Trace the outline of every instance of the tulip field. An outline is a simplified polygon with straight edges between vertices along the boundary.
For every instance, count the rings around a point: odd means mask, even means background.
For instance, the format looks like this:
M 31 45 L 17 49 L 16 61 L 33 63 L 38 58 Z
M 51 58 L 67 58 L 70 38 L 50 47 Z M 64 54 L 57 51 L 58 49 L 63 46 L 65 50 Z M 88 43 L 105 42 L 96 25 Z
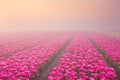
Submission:
M 80 32 L 78 33 L 59 33 L 45 34 L 43 35 L 39 34 L 38 36 L 34 35 L 28 37 L 30 38 L 20 39 L 16 39 L 16 41 L 10 40 L 12 41 L 7 40 L 0 44 L 0 80 L 120 80 L 120 37 L 117 37 L 104 34 L 100 33 L 88 33 Z M 43 75 L 42 77 L 40 76 Z
M 98 45 L 99 45 L 105 50 L 108 55 L 109 56 L 110 56 L 112 60 L 113 60 L 120 65 L 120 38 L 116 37 L 108 36 L 100 34 L 94 35 L 96 34 L 91 34 L 91 38 L 95 39 L 93 40 L 96 41 Z M 102 39 L 102 40 L 101 41 L 101 39 Z
M 94 47 L 88 40 L 85 36 L 81 35 L 77 35 L 79 36 L 76 36 L 67 49 L 65 54 L 63 56 L 59 62 L 59 64 L 52 69 L 52 71 L 49 76 L 49 80 L 58 80 L 56 79 L 61 80 L 116 80 L 116 74 L 114 68 L 108 66 L 104 60 L 101 54 L 98 53 Z

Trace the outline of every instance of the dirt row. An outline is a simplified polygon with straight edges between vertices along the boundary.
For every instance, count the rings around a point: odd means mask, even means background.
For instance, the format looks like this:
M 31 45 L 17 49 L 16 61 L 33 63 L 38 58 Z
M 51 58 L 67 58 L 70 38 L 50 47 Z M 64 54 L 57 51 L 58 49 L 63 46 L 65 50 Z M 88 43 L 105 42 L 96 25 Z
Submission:
M 35 77 L 29 80 L 48 80 L 49 73 L 51 72 L 52 68 L 56 66 L 59 61 L 61 57 L 65 52 L 66 49 L 72 40 L 74 36 L 75 35 L 72 35 L 69 40 L 65 42 L 65 44 L 57 51 L 59 52 L 57 52 L 44 64 L 39 66 L 38 72 L 36 74 L 35 72 Z
M 94 46 L 96 48 L 101 55 L 102 53 L 102 55 L 104 59 L 108 65 L 109 66 L 114 68 L 117 75 L 117 79 L 120 80 L 120 66 L 115 62 L 106 54 L 105 50 L 100 47 L 102 46 L 100 46 L 92 39 L 87 35 L 86 36 L 88 39 Z

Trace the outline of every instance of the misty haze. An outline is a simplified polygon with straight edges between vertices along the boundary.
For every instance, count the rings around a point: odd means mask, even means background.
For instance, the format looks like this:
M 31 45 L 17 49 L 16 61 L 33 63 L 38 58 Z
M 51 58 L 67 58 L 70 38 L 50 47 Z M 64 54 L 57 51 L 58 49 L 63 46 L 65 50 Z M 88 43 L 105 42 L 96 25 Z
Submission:
M 120 23 L 120 0 L 0 0 L 0 80 L 120 80 Z

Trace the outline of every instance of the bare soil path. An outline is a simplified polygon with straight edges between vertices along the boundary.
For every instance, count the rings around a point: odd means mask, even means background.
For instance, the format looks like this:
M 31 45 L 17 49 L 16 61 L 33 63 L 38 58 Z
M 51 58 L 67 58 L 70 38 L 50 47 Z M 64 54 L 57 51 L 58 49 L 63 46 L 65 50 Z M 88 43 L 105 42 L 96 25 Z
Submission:
M 120 80 L 120 66 L 115 62 L 106 54 L 105 50 L 100 47 L 102 46 L 100 46 L 93 40 L 86 34 L 86 36 L 91 43 L 93 44 L 100 54 L 102 54 L 104 59 L 107 63 L 107 64 L 115 69 L 117 75 L 117 79 Z
M 33 79 L 30 80 L 48 80 L 48 77 L 53 67 L 57 65 L 62 55 L 65 53 L 66 49 L 72 40 L 74 36 L 73 34 L 68 41 L 59 49 L 57 53 L 54 53 L 56 54 L 52 56 L 47 63 L 41 66 L 40 67 L 40 68 L 36 74 L 36 77 Z

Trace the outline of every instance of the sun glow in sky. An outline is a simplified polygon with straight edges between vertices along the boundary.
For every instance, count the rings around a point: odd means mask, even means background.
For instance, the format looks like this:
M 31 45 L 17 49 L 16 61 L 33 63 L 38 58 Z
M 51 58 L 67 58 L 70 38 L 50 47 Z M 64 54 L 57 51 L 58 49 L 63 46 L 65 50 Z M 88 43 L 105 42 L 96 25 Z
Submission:
M 45 29 L 54 28 L 54 29 L 59 27 L 60 29 L 60 26 L 76 26 L 80 23 L 88 22 L 92 20 L 92 21 L 96 21 L 96 18 L 100 20 L 104 19 L 102 18 L 108 19 L 112 19 L 119 16 L 119 1 L 117 0 L 79 0 L 0 0 L 0 31 L 15 30 L 28 30 L 28 28 L 32 30 L 35 29 L 40 29 L 44 28 Z

